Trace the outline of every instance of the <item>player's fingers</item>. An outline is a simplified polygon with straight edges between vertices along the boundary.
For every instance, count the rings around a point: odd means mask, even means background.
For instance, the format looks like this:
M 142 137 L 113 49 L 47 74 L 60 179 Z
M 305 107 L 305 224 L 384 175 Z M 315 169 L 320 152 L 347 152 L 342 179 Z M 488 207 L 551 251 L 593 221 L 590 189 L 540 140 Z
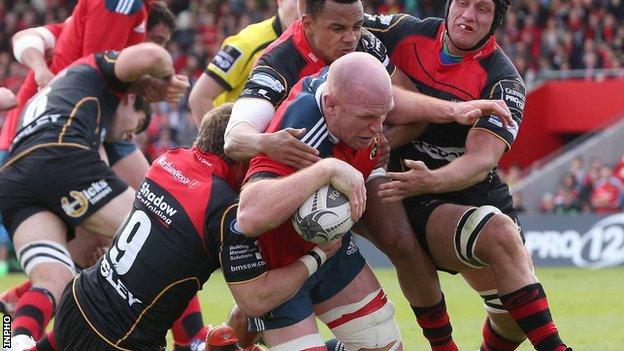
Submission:
M 297 129 L 293 128 L 287 128 L 283 130 L 287 132 L 290 134 L 295 137 L 299 137 L 304 135 L 306 131 L 306 128 L 301 128 Z
M 308 153 L 314 155 L 318 155 L 318 152 L 319 153 L 317 149 L 299 140 L 299 139 L 294 138 L 290 141 L 290 145 L 295 148 L 306 153 Z
M 425 170 L 428 168 L 427 167 L 424 162 L 420 161 L 411 160 L 409 159 L 405 159 L 404 162 L 405 165 L 413 170 Z
M 404 196 L 394 195 L 395 196 L 391 196 L 383 198 L 382 197 L 382 202 L 386 203 L 390 203 L 402 201 L 405 197 Z
M 493 101 L 491 105 L 491 110 L 492 110 L 491 114 L 496 115 L 502 123 L 506 126 L 507 126 L 513 123 L 513 119 L 510 112 L 503 100 L 496 100 L 498 101 Z
M 472 110 L 468 112 L 464 115 L 464 123 L 462 124 L 468 125 L 472 125 L 477 120 L 481 117 L 483 116 L 483 114 L 482 110 L 477 108 Z
M 316 162 L 320 160 L 320 157 L 316 156 L 316 154 L 308 152 L 307 150 L 302 150 L 294 148 L 287 148 L 284 150 L 280 150 L 280 154 L 288 155 L 288 157 L 305 160 L 311 162 Z

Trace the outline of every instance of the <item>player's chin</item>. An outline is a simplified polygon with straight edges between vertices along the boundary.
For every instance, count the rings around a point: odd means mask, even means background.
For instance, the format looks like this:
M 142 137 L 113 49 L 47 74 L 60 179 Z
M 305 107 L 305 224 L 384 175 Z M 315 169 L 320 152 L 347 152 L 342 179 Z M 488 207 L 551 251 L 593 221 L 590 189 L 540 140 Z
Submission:
M 363 149 L 368 147 L 373 142 L 374 138 L 375 137 L 359 137 L 357 136 L 352 138 L 344 141 L 350 147 L 357 150 L 358 149 Z

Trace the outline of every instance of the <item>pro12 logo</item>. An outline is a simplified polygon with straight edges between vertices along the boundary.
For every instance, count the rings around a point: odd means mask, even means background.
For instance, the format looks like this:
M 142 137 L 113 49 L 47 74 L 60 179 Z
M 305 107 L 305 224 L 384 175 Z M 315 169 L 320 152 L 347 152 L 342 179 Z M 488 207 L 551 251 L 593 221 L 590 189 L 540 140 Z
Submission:
M 603 219 L 594 224 L 586 233 L 582 234 L 575 230 L 555 231 L 527 231 L 526 236 L 526 246 L 535 258 L 544 259 L 569 259 L 575 266 L 589 268 L 601 268 L 620 265 L 624 262 L 624 214 L 616 214 Z

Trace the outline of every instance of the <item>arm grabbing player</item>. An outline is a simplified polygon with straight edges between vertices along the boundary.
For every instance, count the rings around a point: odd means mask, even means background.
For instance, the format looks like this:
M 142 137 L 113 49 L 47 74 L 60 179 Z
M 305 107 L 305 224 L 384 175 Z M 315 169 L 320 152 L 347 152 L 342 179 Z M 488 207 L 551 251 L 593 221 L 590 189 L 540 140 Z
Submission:
M 35 80 L 39 89 L 48 85 L 55 75 L 49 68 L 48 65 L 52 58 L 57 37 L 62 29 L 63 24 L 55 24 L 53 25 L 25 29 L 16 33 L 12 38 L 13 50 L 14 55 L 17 61 L 25 65 L 33 71 Z
M 115 66 L 115 74 L 120 81 L 125 82 L 136 82 L 135 84 L 143 87 L 143 80 L 146 79 L 153 83 L 162 83 L 159 87 L 161 91 L 160 98 L 169 102 L 176 102 L 180 100 L 185 93 L 189 86 L 188 77 L 174 73 L 171 56 L 164 48 L 156 44 L 150 43 L 143 43 L 125 49 L 120 53 Z M 161 79 L 162 82 L 154 82 L 151 78 Z M 141 60 L 137 60 L 136 57 L 141 57 Z M 146 75 L 150 77 L 143 77 Z
M 507 146 L 501 139 L 483 130 L 476 129 L 470 131 L 466 139 L 466 145 L 464 154 L 441 168 L 430 170 L 424 162 L 405 159 L 403 164 L 410 170 L 403 172 L 388 172 L 388 175 L 393 181 L 381 185 L 379 194 L 388 202 L 399 201 L 405 198 L 425 193 L 440 194 L 465 189 L 484 180 L 493 168 L 497 165 Z
M 308 197 L 325 184 L 331 183 L 336 189 L 344 194 L 349 198 L 353 221 L 358 221 L 364 211 L 366 202 L 366 191 L 362 174 L 346 162 L 333 158 L 326 158 L 306 168 L 286 177 L 269 179 L 259 179 L 244 186 L 241 193 L 241 199 L 238 216 L 238 224 L 242 232 L 250 236 L 257 236 L 284 223 Z M 264 210 L 258 211 L 258 207 Z
M 258 317 L 274 309 L 294 296 L 309 277 L 328 259 L 332 257 L 341 246 L 341 240 L 335 240 L 313 249 L 317 255 L 308 254 L 296 261 L 285 267 L 268 270 L 266 274 L 256 279 L 241 283 L 228 282 L 228 286 L 234 297 L 238 306 L 250 317 Z M 320 255 L 321 261 L 315 261 Z

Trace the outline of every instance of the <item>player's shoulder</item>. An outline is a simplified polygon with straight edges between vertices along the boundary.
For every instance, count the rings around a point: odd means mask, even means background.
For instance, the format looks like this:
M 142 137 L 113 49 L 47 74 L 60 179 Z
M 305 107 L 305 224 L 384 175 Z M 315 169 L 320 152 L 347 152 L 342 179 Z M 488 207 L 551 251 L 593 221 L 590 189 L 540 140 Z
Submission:
M 488 55 L 479 61 L 482 67 L 487 72 L 489 84 L 502 80 L 509 81 L 514 81 L 524 89 L 524 81 L 511 60 L 497 44 L 489 56 Z
M 260 22 L 249 25 L 236 34 L 225 39 L 223 44 L 235 45 L 251 54 L 259 47 L 266 47 L 267 44 L 273 42 L 278 36 L 275 27 L 275 16 Z
M 320 121 L 324 121 L 321 111 L 320 104 L 320 94 L 316 94 L 323 88 L 316 89 L 312 86 L 314 77 L 307 77 L 300 82 L 292 89 L 288 98 L 280 107 L 282 114 L 279 129 L 292 128 L 305 128 L 309 131 Z
M 363 27 L 376 35 L 391 33 L 404 34 L 402 35 L 408 34 L 435 35 L 443 21 L 441 18 L 428 18 L 422 19 L 409 14 L 379 15 L 374 15 L 366 14 L 364 20 Z
M 135 14 L 139 12 L 143 9 L 144 5 L 143 0 L 97 0 L 103 2 L 107 10 L 111 12 L 119 13 L 125 15 L 131 15 Z

